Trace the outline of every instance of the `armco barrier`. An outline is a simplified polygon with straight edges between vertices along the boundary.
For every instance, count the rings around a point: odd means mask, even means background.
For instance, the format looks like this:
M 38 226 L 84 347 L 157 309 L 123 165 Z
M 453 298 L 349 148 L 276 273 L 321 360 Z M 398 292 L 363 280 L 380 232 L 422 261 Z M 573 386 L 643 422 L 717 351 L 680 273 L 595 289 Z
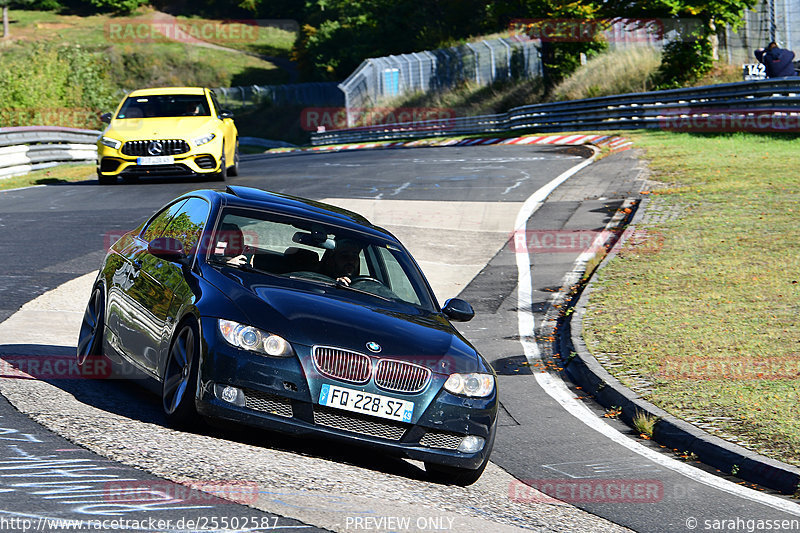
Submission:
M 53 166 L 59 163 L 76 162 L 94 163 L 97 158 L 96 142 L 101 131 L 47 126 L 30 126 L 24 127 L 0 128 L 0 178 L 24 174 L 34 170 Z
M 97 159 L 96 142 L 101 131 L 49 126 L 29 126 L 24 127 L 0 128 L 0 179 L 25 174 L 31 171 L 50 167 L 62 163 L 94 163 Z M 244 146 L 255 146 L 261 148 L 294 147 L 289 143 L 250 137 L 239 137 L 240 144 Z
M 410 138 L 505 132 L 524 130 L 537 132 L 636 129 L 658 129 L 706 131 L 785 131 L 800 132 L 800 77 L 794 77 L 621 95 L 517 107 L 504 114 L 466 117 L 439 120 L 377 125 L 312 133 L 312 144 L 316 145 Z M 721 126 L 718 121 L 727 119 L 729 123 Z

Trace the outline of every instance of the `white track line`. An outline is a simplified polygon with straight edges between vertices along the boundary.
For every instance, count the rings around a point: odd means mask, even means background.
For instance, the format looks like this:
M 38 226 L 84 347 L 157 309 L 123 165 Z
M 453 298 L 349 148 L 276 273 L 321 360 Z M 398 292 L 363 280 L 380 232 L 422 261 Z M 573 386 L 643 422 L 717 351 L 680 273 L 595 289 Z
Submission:
M 800 505 L 781 498 L 760 492 L 737 484 L 691 466 L 637 443 L 606 423 L 583 404 L 575 399 L 575 395 L 556 374 L 537 372 L 533 374 L 543 390 L 569 413 L 588 426 L 620 445 L 664 467 L 705 485 L 742 498 L 762 504 L 800 517 Z M 567 179 L 593 162 L 599 152 L 595 149 L 595 154 L 589 159 L 573 167 L 555 178 L 535 192 L 525 201 L 516 218 L 514 231 L 517 269 L 518 273 L 518 328 L 520 339 L 526 358 L 531 366 L 541 361 L 541 355 L 534 336 L 535 324 L 532 310 L 532 280 L 530 259 L 525 240 L 526 222 L 540 207 L 553 190 Z
M 42 184 L 38 185 L 35 185 L 23 187 L 8 189 L 0 190 L 0 194 L 10 192 L 24 190 L 32 188 L 46 187 L 46 185 Z

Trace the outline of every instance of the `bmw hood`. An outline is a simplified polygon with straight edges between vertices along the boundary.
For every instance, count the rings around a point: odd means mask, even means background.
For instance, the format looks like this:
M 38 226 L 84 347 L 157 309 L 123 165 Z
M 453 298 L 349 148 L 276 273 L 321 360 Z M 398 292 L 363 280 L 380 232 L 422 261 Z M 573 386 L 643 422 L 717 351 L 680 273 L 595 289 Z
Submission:
M 467 372 L 479 371 L 478 352 L 456 331 L 443 315 L 421 311 L 411 306 L 389 302 L 373 303 L 371 297 L 358 298 L 345 290 L 327 287 L 316 291 L 253 284 L 249 286 L 240 286 L 243 290 L 236 302 L 255 326 L 279 335 L 295 345 L 336 347 L 379 357 L 407 360 L 429 368 L 436 373 Z

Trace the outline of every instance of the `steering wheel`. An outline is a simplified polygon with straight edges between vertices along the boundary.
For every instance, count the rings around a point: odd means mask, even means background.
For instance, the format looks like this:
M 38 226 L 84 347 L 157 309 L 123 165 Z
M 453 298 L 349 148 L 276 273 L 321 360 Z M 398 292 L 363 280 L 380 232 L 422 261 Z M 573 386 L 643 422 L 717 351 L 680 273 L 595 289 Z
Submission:
M 381 285 L 385 285 L 381 281 L 376 278 L 369 276 L 363 275 L 361 276 L 354 276 L 351 280 L 351 285 L 360 282 L 373 282 Z

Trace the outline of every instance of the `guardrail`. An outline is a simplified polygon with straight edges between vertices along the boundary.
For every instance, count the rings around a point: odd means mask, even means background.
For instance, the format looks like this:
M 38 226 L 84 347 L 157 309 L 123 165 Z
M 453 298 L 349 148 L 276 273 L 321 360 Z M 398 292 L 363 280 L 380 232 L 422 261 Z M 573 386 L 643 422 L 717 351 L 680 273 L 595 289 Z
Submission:
M 269 102 L 278 106 L 294 105 L 315 106 L 328 106 L 333 107 L 345 105 L 345 95 L 336 82 L 311 82 L 297 84 L 240 86 L 215 88 L 215 92 L 224 106 L 241 108 L 245 108 L 263 104 Z
M 696 131 L 800 131 L 800 77 L 723 84 L 692 88 L 628 94 L 517 107 L 504 114 L 376 125 L 312 133 L 311 142 L 315 145 L 437 136 L 496 133 L 523 130 L 542 132 L 617 129 L 688 129 Z M 727 128 L 712 125 L 714 120 L 728 120 Z
M 61 163 L 94 163 L 97 158 L 96 142 L 101 131 L 49 126 L 29 126 L 24 127 L 0 128 L 0 178 L 10 177 L 25 174 L 33 170 L 51 167 Z
M 86 130 L 54 126 L 28 126 L 18 127 L 0 128 L 0 179 L 26 174 L 32 171 L 50 167 L 64 163 L 95 163 L 97 159 L 97 151 L 96 142 L 101 132 L 96 130 Z M 279 141 L 273 141 L 252 137 L 239 137 L 241 146 L 254 146 L 260 148 L 292 147 L 292 144 Z
M 238 140 L 240 146 L 247 146 L 266 149 L 279 148 L 292 148 L 297 145 L 283 141 L 277 141 L 255 137 L 239 136 Z

